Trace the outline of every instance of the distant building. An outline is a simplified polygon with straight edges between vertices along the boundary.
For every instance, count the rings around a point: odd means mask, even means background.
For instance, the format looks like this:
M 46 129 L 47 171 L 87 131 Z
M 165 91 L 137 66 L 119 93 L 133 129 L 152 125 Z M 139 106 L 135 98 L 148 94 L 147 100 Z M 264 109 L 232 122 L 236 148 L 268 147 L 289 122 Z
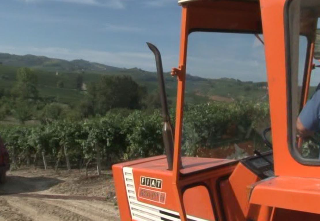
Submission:
M 82 92 L 83 91 L 87 91 L 87 87 L 85 83 L 83 83 L 81 87 Z

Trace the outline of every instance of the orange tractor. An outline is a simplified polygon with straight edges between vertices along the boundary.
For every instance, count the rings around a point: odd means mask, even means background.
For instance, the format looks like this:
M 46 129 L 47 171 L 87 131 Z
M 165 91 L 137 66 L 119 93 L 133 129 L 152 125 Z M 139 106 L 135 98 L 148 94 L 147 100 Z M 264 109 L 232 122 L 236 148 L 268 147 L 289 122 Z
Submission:
M 179 67 L 172 69 L 172 75 L 177 77 L 177 92 L 175 129 L 171 124 L 167 108 L 160 53 L 154 45 L 147 44 L 156 56 L 158 76 L 160 87 L 164 125 L 163 130 L 163 138 L 166 155 L 141 159 L 114 165 L 113 171 L 121 220 L 147 221 L 156 220 L 177 221 L 226 220 L 320 220 L 320 167 L 319 149 L 315 148 L 316 157 L 309 157 L 308 146 L 303 146 L 303 140 L 297 136 L 296 123 L 299 113 L 307 102 L 312 90 L 312 72 L 316 67 L 314 62 L 317 58 L 317 30 L 320 13 L 320 0 L 179 0 L 182 10 L 182 17 Z M 227 33 L 237 35 L 241 34 L 255 36 L 263 43 L 267 75 L 267 88 L 270 110 L 272 145 L 265 135 L 270 129 L 265 130 L 263 134 L 265 143 L 272 148 L 264 152 L 256 150 L 252 156 L 236 159 L 182 157 L 183 112 L 186 82 L 187 52 L 192 45 L 188 42 L 191 33 L 201 32 Z M 300 62 L 302 56 L 305 62 Z

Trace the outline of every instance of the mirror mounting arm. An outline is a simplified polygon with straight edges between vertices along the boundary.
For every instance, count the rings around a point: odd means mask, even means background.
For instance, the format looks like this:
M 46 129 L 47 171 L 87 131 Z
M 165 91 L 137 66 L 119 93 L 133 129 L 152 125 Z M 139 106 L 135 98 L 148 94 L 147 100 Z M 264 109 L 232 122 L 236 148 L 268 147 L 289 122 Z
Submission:
M 171 75 L 172 76 L 177 76 L 179 80 L 182 80 L 183 74 L 182 69 L 183 71 L 183 66 L 179 66 L 179 68 L 172 68 Z

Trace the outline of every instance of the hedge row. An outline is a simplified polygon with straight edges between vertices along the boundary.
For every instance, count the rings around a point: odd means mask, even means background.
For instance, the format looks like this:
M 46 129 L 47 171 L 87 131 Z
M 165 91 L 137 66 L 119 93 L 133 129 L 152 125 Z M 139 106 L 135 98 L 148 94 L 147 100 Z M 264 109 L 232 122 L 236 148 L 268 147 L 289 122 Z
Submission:
M 164 154 L 164 150 L 162 140 L 162 128 L 161 115 L 159 111 L 154 111 L 152 114 L 141 111 L 128 112 L 119 110 L 110 112 L 106 116 L 93 119 L 87 119 L 79 122 L 63 121 L 58 121 L 45 125 L 13 127 L 2 127 L 0 131 L 9 151 L 13 165 L 16 166 L 20 163 L 29 165 L 41 158 L 46 168 L 46 158 L 55 159 L 55 167 L 58 168 L 62 160 L 69 170 L 73 164 L 87 166 L 93 161 L 97 162 L 98 168 L 98 173 L 101 168 L 101 162 L 107 162 L 108 166 L 116 162 L 150 156 Z M 205 148 L 212 149 L 223 146 L 226 140 L 230 143 L 235 139 L 250 139 L 252 131 L 258 131 L 259 124 L 268 124 L 268 118 L 269 109 L 267 104 L 241 103 L 224 103 L 214 102 L 206 104 L 186 106 L 184 115 L 183 136 L 183 148 L 184 154 L 191 156 L 199 155 L 199 148 Z

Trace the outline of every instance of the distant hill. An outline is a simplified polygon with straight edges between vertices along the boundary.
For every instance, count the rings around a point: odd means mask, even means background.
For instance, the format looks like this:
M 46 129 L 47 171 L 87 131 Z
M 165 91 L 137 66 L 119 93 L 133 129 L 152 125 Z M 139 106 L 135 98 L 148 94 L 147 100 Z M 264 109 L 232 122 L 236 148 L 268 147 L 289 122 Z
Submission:
M 133 68 L 129 69 L 123 68 L 119 68 L 83 60 L 77 60 L 69 61 L 60 59 L 50 58 L 42 56 L 28 55 L 23 56 L 0 53 L 0 81 L 0 88 L 2 88 L 10 90 L 15 82 L 16 71 L 20 67 L 29 67 L 33 69 L 38 76 L 40 95 L 48 97 L 56 97 L 60 102 L 67 103 L 75 103 L 84 96 L 83 92 L 75 90 L 75 84 L 77 75 L 82 74 L 85 85 L 94 82 L 99 81 L 101 75 L 125 75 L 130 76 L 139 84 L 146 87 L 149 93 L 155 93 L 158 89 L 157 75 L 153 72 L 149 72 L 138 68 Z M 232 78 L 210 79 L 189 75 L 187 75 L 186 88 L 186 103 L 200 103 L 210 101 L 221 101 L 232 102 L 238 99 L 261 100 L 267 99 L 267 82 L 245 82 Z M 175 77 L 171 77 L 170 73 L 165 73 L 166 88 L 169 99 L 175 103 L 177 88 L 177 81 Z M 63 81 L 64 88 L 58 88 L 57 83 Z
M 19 55 L 14 55 L 6 53 L 0 53 L 0 62 L 4 65 L 20 67 L 26 67 L 42 69 L 50 71 L 93 71 L 97 72 L 104 71 L 118 71 L 122 69 L 110 66 L 83 60 L 82 59 L 78 60 L 69 61 L 60 59 L 50 58 L 44 56 L 26 55 L 21 56 Z

